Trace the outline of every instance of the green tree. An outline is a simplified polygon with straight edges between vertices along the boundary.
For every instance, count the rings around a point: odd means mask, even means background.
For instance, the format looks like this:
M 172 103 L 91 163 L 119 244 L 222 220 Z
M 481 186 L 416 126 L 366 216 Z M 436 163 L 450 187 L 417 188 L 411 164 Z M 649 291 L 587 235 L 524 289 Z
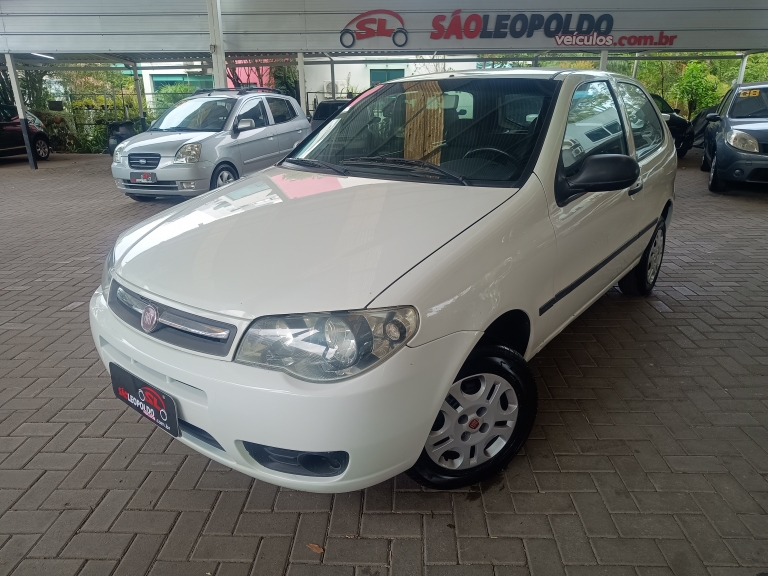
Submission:
M 694 112 L 706 107 L 714 105 L 719 101 L 718 86 L 718 78 L 710 73 L 709 67 L 705 62 L 697 61 L 691 61 L 686 66 L 679 80 L 673 87 L 673 92 L 687 104 L 688 120 Z

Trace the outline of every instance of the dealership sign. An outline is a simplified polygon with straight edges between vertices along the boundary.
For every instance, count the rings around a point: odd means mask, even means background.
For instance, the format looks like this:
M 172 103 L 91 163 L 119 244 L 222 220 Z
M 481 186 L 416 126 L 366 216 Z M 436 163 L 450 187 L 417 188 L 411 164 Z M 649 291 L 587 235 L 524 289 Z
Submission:
M 677 35 L 661 31 L 645 34 L 612 34 L 614 27 L 614 16 L 609 13 L 497 13 L 493 14 L 468 12 L 458 9 L 449 14 L 436 14 L 432 19 L 429 37 L 435 49 L 450 48 L 445 44 L 460 45 L 467 48 L 486 46 L 497 48 L 510 44 L 510 40 L 523 40 L 532 39 L 532 43 L 538 43 L 536 37 L 542 36 L 554 42 L 554 46 L 569 49 L 650 46 L 674 46 Z M 367 11 L 350 20 L 340 33 L 339 42 L 345 48 L 351 48 L 361 41 L 377 38 L 390 38 L 394 47 L 403 48 L 408 42 L 408 33 L 404 17 L 395 11 L 382 9 Z

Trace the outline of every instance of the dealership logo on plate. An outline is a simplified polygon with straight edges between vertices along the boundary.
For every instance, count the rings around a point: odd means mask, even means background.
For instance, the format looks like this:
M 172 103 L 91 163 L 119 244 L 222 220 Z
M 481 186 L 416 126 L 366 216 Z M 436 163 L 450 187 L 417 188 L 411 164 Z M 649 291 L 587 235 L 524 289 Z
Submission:
M 144 309 L 141 316 L 141 327 L 145 332 L 150 333 L 156 329 L 158 321 L 159 314 L 157 309 L 152 305 L 147 305 Z
M 396 12 L 389 10 L 372 10 L 360 14 L 349 22 L 340 33 L 340 42 L 343 47 L 350 48 L 358 41 L 376 37 L 390 37 L 394 45 L 398 47 L 404 47 L 408 40 L 408 34 L 402 17 Z

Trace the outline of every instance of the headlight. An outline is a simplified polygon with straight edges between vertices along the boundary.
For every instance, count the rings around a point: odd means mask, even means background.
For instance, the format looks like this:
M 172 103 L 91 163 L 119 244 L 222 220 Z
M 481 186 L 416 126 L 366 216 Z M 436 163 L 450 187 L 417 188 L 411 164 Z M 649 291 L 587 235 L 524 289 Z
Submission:
M 202 145 L 199 143 L 184 144 L 178 151 L 175 156 L 174 163 L 194 163 L 199 161 L 201 153 Z
M 122 159 L 122 153 L 127 145 L 124 143 L 120 143 L 115 149 L 113 157 L 113 162 L 116 163 L 121 163 Z
M 300 379 L 315 382 L 329 382 L 350 378 L 379 364 L 403 347 L 413 337 L 418 327 L 418 314 L 413 307 L 403 307 L 332 313 L 318 313 L 265 317 L 255 320 L 246 333 L 235 356 L 235 362 L 286 372 Z
M 759 145 L 756 139 L 749 134 L 738 130 L 729 130 L 726 134 L 726 141 L 733 147 L 748 152 L 759 153 Z
M 101 284 L 102 290 L 106 298 L 108 298 L 109 291 L 112 279 L 112 275 L 115 263 L 114 248 L 109 253 L 105 262 L 102 274 Z

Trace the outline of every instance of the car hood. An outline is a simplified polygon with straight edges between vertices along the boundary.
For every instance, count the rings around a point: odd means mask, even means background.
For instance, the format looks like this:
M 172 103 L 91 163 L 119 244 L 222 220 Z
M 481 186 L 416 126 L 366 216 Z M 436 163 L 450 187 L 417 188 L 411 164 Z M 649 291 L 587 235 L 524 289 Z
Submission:
M 729 123 L 731 128 L 740 130 L 746 132 L 754 137 L 759 141 L 764 143 L 768 142 L 768 119 L 745 118 L 739 119 L 729 118 Z
M 195 142 L 201 142 L 218 134 L 214 132 L 172 132 L 148 131 L 132 137 L 126 141 L 126 146 L 122 154 L 139 153 L 158 153 L 162 156 L 174 156 L 178 150 L 183 144 Z
M 403 274 L 513 195 L 516 189 L 420 183 L 337 176 L 273 168 L 183 203 L 122 234 L 116 246 L 116 275 L 136 287 L 163 298 L 202 310 L 240 318 L 253 318 L 267 314 L 297 313 L 363 308 Z

